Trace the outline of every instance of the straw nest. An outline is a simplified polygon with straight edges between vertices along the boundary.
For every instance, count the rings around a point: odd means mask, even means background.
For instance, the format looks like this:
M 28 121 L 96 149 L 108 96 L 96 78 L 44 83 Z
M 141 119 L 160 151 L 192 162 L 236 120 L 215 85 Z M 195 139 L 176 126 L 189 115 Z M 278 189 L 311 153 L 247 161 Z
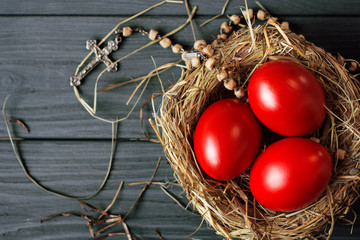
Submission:
M 322 128 L 310 136 L 319 139 L 332 156 L 334 169 L 331 180 L 326 190 L 318 200 L 307 208 L 291 213 L 277 213 L 264 208 L 254 200 L 249 189 L 249 170 L 233 180 L 226 182 L 215 181 L 205 175 L 197 164 L 192 145 L 194 128 L 202 112 L 214 101 L 227 97 L 234 97 L 233 92 L 226 90 L 216 77 L 217 71 L 210 71 L 203 65 L 197 68 L 184 71 L 180 79 L 164 94 L 157 122 L 162 132 L 161 141 L 176 178 L 185 191 L 191 205 L 219 234 L 229 239 L 235 238 L 246 239 L 313 239 L 319 237 L 330 237 L 335 221 L 351 211 L 351 206 L 358 198 L 360 175 L 359 170 L 360 142 L 359 101 L 360 97 L 359 82 L 349 73 L 341 56 L 335 57 L 308 41 L 302 36 L 280 28 L 279 24 L 275 22 L 251 28 L 247 27 L 232 33 L 226 41 L 213 43 L 211 47 L 215 48 L 216 70 L 231 69 L 237 73 L 238 85 L 246 89 L 248 80 L 254 70 L 264 62 L 276 59 L 286 59 L 298 62 L 313 72 L 323 87 L 327 101 L 327 117 Z M 270 135 L 263 136 L 265 146 L 272 141 Z M 339 153 L 346 151 L 345 158 L 340 159 Z

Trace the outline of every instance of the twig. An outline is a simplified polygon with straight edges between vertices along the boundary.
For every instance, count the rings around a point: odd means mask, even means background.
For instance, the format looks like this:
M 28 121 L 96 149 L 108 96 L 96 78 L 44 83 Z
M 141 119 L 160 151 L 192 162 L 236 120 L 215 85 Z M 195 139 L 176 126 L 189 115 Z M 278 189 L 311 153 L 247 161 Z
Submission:
M 128 238 L 128 240 L 132 240 L 132 236 L 125 222 L 123 221 L 122 220 L 122 224 L 125 230 L 126 234 Z
M 94 234 L 95 237 L 99 235 L 103 232 L 112 227 L 122 222 L 124 220 L 121 220 L 117 221 L 111 224 L 106 226 L 99 230 Z
M 165 239 L 161 234 L 159 231 L 155 230 L 155 233 L 159 236 L 160 240 L 165 240 Z
M 96 240 L 100 240 L 104 239 L 108 237 L 117 236 L 124 236 L 128 234 L 121 232 L 118 233 L 109 233 L 100 237 L 96 238 Z
M 152 181 L 154 178 L 156 174 L 160 164 L 162 158 L 160 157 L 162 156 L 160 156 L 157 163 L 156 167 L 150 179 L 144 186 L 142 190 L 137 198 L 133 204 L 130 208 L 126 215 L 125 215 L 123 219 L 124 221 L 131 212 L 137 203 L 140 199 L 143 194 L 150 185 L 151 185 Z
M 224 15 L 226 8 L 229 2 L 229 0 L 226 0 L 225 4 L 224 5 L 220 14 L 216 15 L 213 17 L 209 19 L 201 24 L 200 23 L 200 27 L 202 27 L 208 23 L 222 16 L 223 15 Z
M 187 208 L 188 207 L 183 206 L 183 204 L 177 199 L 162 185 L 160 186 L 164 193 L 169 197 L 177 204 L 183 209 L 192 213 L 195 213 Z
M 151 126 L 155 132 L 159 140 L 160 141 L 162 146 L 165 146 L 165 143 L 163 141 L 160 133 L 153 120 L 151 119 L 148 120 Z
M 87 216 L 82 214 L 70 213 L 63 213 L 59 214 L 56 214 L 50 215 L 46 217 L 41 219 L 40 222 L 40 223 L 44 223 L 43 222 L 51 219 L 57 217 L 67 217 L 74 216 L 82 218 L 88 221 L 90 221 L 90 218 Z
M 123 82 L 114 84 L 110 84 L 103 88 L 97 91 L 98 93 L 106 91 L 119 87 L 123 86 L 127 84 L 143 80 L 144 79 L 153 77 L 166 71 L 180 63 L 183 60 L 180 60 L 180 61 L 172 63 L 168 63 L 159 67 L 158 68 L 153 70 L 149 73 L 146 75 L 136 78 Z
M 115 195 L 112 201 L 107 207 L 104 211 L 104 212 L 106 215 L 111 207 L 112 207 L 116 200 L 118 196 L 118 194 L 119 194 L 124 182 L 122 180 Z M 103 214 L 99 216 L 98 219 L 102 218 L 105 215 Z
M 15 119 L 17 120 L 9 120 L 9 122 L 16 122 L 17 123 L 24 128 L 26 133 L 29 133 L 30 132 L 28 126 L 24 123 L 25 122 L 19 119 Z
M 191 18 L 190 23 L 193 35 L 194 41 L 195 43 L 196 41 L 196 37 L 194 28 L 193 23 Z M 188 0 L 185 0 L 185 4 L 188 16 L 190 19 L 190 12 L 189 7 Z
M 25 139 L 23 138 L 0 138 L 0 141 L 7 141 L 11 140 L 16 141 L 22 141 Z
M 82 201 L 80 201 L 80 205 L 83 205 L 89 207 L 89 208 L 94 210 L 99 213 L 103 215 L 108 215 L 107 213 L 100 209 L 86 202 Z

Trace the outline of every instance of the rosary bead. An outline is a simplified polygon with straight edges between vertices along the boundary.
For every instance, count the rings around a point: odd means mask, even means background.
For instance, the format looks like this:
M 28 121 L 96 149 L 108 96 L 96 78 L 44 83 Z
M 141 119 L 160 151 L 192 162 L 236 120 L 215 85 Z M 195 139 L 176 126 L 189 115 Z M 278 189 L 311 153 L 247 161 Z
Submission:
M 346 155 L 346 151 L 342 149 L 338 149 L 336 152 L 336 155 L 339 160 L 344 160 Z
M 217 74 L 217 78 L 220 82 L 228 78 L 228 73 L 225 69 L 221 71 L 221 72 Z
M 228 24 L 230 23 L 226 22 L 223 22 L 221 25 L 221 31 L 224 33 L 229 33 L 231 32 L 233 27 Z
M 191 63 L 192 67 L 199 67 L 201 64 L 200 57 L 195 57 L 191 59 Z
M 202 49 L 201 53 L 206 56 L 209 57 L 211 57 L 214 53 L 214 49 L 210 46 L 212 45 L 207 45 L 206 47 Z
M 225 81 L 224 79 L 224 84 L 225 88 L 232 91 L 233 90 L 236 88 L 236 82 L 232 79 L 226 79 Z
M 179 44 L 176 44 L 172 46 L 172 52 L 177 54 L 181 53 L 181 51 L 183 48 L 183 46 Z
M 281 28 L 286 29 L 284 30 L 290 31 L 289 22 L 284 21 L 284 22 L 281 23 Z
M 163 39 L 158 43 L 164 48 L 169 48 L 171 45 L 171 40 L 169 38 L 165 38 Z
M 357 63 L 354 61 L 352 61 L 350 62 L 349 71 L 354 72 L 357 68 Z
M 244 89 L 241 87 L 237 87 L 239 88 L 235 88 L 234 91 L 235 96 L 240 99 L 241 98 L 245 97 L 246 93 Z
M 227 39 L 228 38 L 227 34 L 221 33 L 222 34 L 218 34 L 217 37 L 218 40 L 222 40 L 223 41 Z
M 205 67 L 209 69 L 209 70 L 213 70 L 216 62 L 215 58 L 214 58 L 210 57 L 212 58 L 207 59 L 205 63 Z
M 248 18 L 252 19 L 254 15 L 253 9 L 248 9 L 244 11 L 243 10 L 243 14 L 245 18 L 250 17 Z
M 264 20 L 268 17 L 266 12 L 263 10 L 259 10 L 257 13 L 257 18 L 260 20 Z
M 200 50 L 204 48 L 207 44 L 205 40 L 198 40 L 196 41 L 195 41 L 194 45 L 194 49 L 196 50 Z
M 150 40 L 154 41 L 155 40 L 157 39 L 159 32 L 155 30 L 151 29 L 148 36 Z
M 128 37 L 132 35 L 133 31 L 133 29 L 129 27 L 123 27 L 122 30 L 122 34 L 124 37 Z
M 235 25 L 238 25 L 240 23 L 241 19 L 241 17 L 237 15 L 233 14 L 235 15 L 230 16 L 230 18 L 229 18 L 231 22 Z

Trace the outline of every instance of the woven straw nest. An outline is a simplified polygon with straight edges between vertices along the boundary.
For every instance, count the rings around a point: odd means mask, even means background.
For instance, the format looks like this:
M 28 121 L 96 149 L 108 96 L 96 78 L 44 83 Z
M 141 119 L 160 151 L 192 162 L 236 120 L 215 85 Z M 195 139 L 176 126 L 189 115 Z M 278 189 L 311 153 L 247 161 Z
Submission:
M 360 147 L 360 134 L 359 109 L 360 89 L 359 82 L 345 68 L 344 60 L 340 56 L 336 58 L 322 49 L 307 41 L 302 36 L 281 28 L 277 22 L 251 27 L 246 27 L 232 33 L 226 41 L 213 43 L 211 47 L 215 48 L 216 70 L 229 69 L 237 73 L 238 85 L 247 88 L 247 81 L 255 69 L 265 62 L 276 59 L 285 59 L 298 62 L 313 72 L 323 87 L 327 102 L 327 116 L 323 127 L 308 138 L 315 137 L 328 150 L 332 157 L 334 169 L 330 183 L 321 197 L 309 207 L 292 213 L 277 213 L 264 208 L 254 200 L 249 189 L 249 170 L 233 180 L 226 182 L 215 181 L 205 175 L 197 164 L 192 145 L 194 128 L 202 112 L 213 102 L 226 97 L 234 97 L 234 93 L 225 89 L 216 77 L 217 71 L 210 71 L 203 65 L 197 68 L 184 71 L 180 79 L 164 95 L 159 115 L 157 119 L 162 132 L 162 143 L 166 154 L 174 170 L 176 178 L 185 191 L 192 206 L 219 234 L 229 239 L 237 238 L 244 239 L 313 239 L 321 236 L 330 237 L 335 221 L 351 211 L 351 206 L 358 197 L 360 177 L 359 165 Z M 265 145 L 272 141 L 265 135 L 263 139 Z M 346 154 L 344 159 L 339 159 L 339 151 Z

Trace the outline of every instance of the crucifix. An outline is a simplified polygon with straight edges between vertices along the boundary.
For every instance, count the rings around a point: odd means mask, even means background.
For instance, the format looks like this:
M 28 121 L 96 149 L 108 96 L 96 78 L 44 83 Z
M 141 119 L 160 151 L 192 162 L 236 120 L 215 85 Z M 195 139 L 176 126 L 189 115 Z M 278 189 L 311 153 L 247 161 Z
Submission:
M 117 34 L 117 37 L 113 40 L 108 41 L 108 42 L 107 46 L 102 49 L 100 49 L 97 45 L 97 44 L 96 40 L 87 40 L 86 44 L 86 48 L 89 50 L 93 51 L 95 55 L 95 58 L 89 63 L 79 72 L 74 77 L 73 75 L 70 79 L 70 85 L 73 86 L 78 86 L 81 84 L 81 80 L 87 75 L 101 62 L 102 62 L 108 67 L 106 71 L 113 72 L 117 71 L 117 63 L 112 62 L 109 56 L 110 53 L 117 50 L 118 49 L 118 45 L 121 40 L 121 38 L 119 34 Z

